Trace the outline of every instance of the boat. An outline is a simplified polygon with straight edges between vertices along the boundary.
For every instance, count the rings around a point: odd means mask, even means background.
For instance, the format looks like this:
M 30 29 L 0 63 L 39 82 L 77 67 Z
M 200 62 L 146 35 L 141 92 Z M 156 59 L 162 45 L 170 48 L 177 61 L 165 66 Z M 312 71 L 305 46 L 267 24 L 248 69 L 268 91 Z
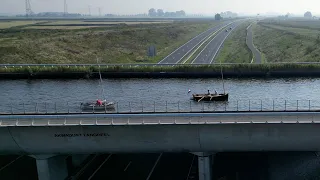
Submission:
M 201 101 L 228 101 L 228 92 L 227 94 L 223 93 L 224 94 L 193 94 L 193 100 L 200 102 Z
M 103 100 L 102 103 L 102 105 L 98 105 L 97 102 L 89 102 L 81 103 L 81 109 L 86 110 L 103 111 L 107 110 L 111 110 L 115 109 L 114 104 L 116 103 L 112 102 L 108 102 L 105 100 Z
M 81 109 L 84 110 L 100 111 L 113 110 L 115 109 L 114 104 L 115 106 L 115 103 L 110 101 L 109 103 L 106 99 L 107 98 L 103 98 L 105 99 L 100 102 L 101 104 L 98 103 L 98 99 L 97 101 L 92 101 L 81 103 Z M 104 90 L 102 86 L 102 78 L 100 70 L 100 66 L 97 57 L 97 62 L 99 69 L 99 79 L 100 77 L 99 85 L 101 86 L 102 90 L 102 95 L 104 95 Z
M 208 92 L 209 93 L 203 94 L 192 94 L 192 99 L 198 102 L 203 101 L 201 100 L 206 101 L 228 101 L 228 96 L 229 94 L 225 92 L 225 88 L 224 83 L 223 73 L 221 64 L 221 60 L 220 62 L 220 66 L 222 79 L 223 85 L 223 90 L 224 92 L 219 94 L 220 93 L 215 92 L 214 94 L 210 93 L 209 89 Z

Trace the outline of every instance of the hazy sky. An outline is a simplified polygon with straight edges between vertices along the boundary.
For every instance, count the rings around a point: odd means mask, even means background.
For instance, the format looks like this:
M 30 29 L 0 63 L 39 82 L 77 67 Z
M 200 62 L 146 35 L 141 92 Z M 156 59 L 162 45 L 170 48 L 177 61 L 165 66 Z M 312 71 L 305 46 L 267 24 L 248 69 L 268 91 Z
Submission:
M 197 13 L 206 14 L 211 14 L 228 10 L 239 13 L 253 14 L 270 12 L 285 13 L 289 12 L 296 14 L 302 14 L 307 11 L 310 11 L 314 14 L 320 14 L 320 0 L 243 0 L 219 0 L 221 1 L 213 0 L 67 0 L 68 8 L 68 12 L 89 13 L 89 10 L 88 6 L 91 5 L 91 15 L 98 14 L 98 7 L 101 7 L 101 12 L 104 14 L 108 13 L 121 14 L 128 14 L 147 13 L 149 8 L 163 9 L 167 11 L 185 10 L 189 14 Z M 33 11 L 37 13 L 50 11 L 63 12 L 63 0 L 30 0 Z M 0 14 L 7 13 L 25 13 L 25 0 L 1 0 L 0 9 Z

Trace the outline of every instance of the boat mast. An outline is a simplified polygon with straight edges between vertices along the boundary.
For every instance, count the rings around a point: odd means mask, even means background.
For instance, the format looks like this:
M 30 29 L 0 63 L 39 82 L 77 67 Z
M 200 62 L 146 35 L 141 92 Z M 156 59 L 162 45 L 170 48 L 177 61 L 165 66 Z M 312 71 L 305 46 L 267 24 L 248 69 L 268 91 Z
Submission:
M 223 73 L 221 59 L 220 61 L 220 67 L 222 79 L 223 85 L 223 89 L 225 95 L 225 89 L 224 82 L 224 78 Z
M 104 95 L 106 95 L 104 93 L 104 89 L 102 85 L 102 78 L 100 68 L 99 60 L 97 57 L 97 61 L 99 74 L 100 81 L 99 82 L 100 86 L 102 89 L 101 94 L 102 92 L 101 96 L 105 98 L 103 99 L 106 99 Z

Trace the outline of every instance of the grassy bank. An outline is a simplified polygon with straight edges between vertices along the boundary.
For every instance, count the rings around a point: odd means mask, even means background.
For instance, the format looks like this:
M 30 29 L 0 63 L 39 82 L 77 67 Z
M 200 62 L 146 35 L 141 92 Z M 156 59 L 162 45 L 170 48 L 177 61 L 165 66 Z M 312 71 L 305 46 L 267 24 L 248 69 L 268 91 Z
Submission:
M 157 62 L 175 49 L 183 44 L 198 34 L 204 31 L 217 22 L 211 20 L 205 21 L 200 21 L 195 20 L 191 21 L 181 21 L 170 23 L 152 24 L 124 25 L 124 24 L 111 27 L 99 27 L 95 28 L 66 30 L 48 29 L 43 30 L 37 29 L 28 29 L 20 26 L 1 30 L 0 37 L 0 64 L 5 63 L 12 63 L 10 64 L 23 63 L 31 64 L 48 63 L 95 63 L 98 56 L 101 60 L 101 63 L 147 63 Z M 147 49 L 149 45 L 155 45 L 157 49 L 157 56 L 153 58 L 147 58 Z
M 217 64 L 213 64 L 211 65 L 200 65 L 194 66 L 190 65 L 168 66 L 101 66 L 101 72 L 112 72 L 116 73 L 119 72 L 184 72 L 188 73 L 197 72 L 220 72 L 222 67 L 224 72 L 263 72 L 267 73 L 273 71 L 288 71 L 292 72 L 303 71 L 320 71 L 320 64 L 233 64 L 222 64 L 221 66 Z M 36 73 L 49 72 L 47 73 L 55 72 L 62 73 L 75 72 L 90 73 L 94 72 L 98 72 L 98 66 L 79 66 L 75 67 L 71 66 L 70 67 L 62 66 L 45 67 L 35 66 L 29 67 L 20 67 L 0 68 L 0 73 Z
M 286 31 L 286 32 L 295 34 L 299 35 L 304 36 L 311 39 L 314 38 L 318 38 L 319 34 L 320 36 L 320 31 L 311 29 L 298 28 L 282 26 L 283 25 L 277 25 L 264 23 L 260 23 L 267 27 L 272 28 L 278 30 Z
M 249 48 L 247 47 L 246 42 L 247 30 L 245 29 L 249 26 L 250 22 L 246 21 L 238 26 L 229 36 L 226 40 L 221 51 L 218 55 L 216 62 L 240 63 L 250 63 L 252 58 L 252 54 Z
M 264 25 L 263 23 L 259 23 L 253 27 L 254 35 L 254 42 L 255 46 L 259 49 L 259 51 L 263 53 L 264 61 L 269 63 L 274 62 L 320 62 L 320 39 L 311 39 L 301 35 L 286 31 L 269 27 Z
M 320 21 L 317 19 L 296 18 L 283 19 L 275 18 L 274 18 L 271 18 L 263 20 L 260 22 L 271 24 L 283 26 L 288 27 L 298 28 L 309 29 L 320 30 Z

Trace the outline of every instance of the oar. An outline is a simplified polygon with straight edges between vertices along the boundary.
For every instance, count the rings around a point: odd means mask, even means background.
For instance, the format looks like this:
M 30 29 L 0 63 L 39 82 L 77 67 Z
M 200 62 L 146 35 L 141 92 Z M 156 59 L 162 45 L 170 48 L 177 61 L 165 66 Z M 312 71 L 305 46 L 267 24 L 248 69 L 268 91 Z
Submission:
M 204 98 L 206 97 L 204 95 L 202 98 L 197 101 L 199 102 Z

